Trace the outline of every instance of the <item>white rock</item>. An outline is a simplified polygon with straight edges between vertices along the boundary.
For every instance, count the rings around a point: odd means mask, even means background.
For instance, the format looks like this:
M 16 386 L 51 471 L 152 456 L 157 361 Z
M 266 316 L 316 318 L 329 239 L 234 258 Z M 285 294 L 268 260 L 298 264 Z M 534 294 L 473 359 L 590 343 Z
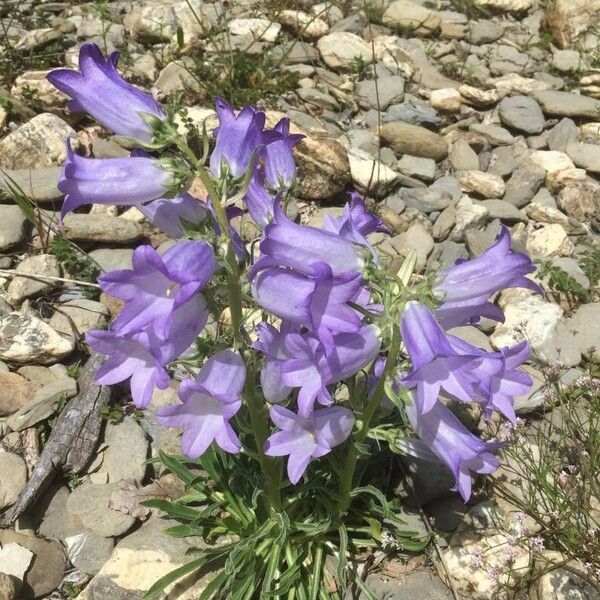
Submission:
M 281 24 L 288 27 L 305 39 L 318 39 L 329 32 L 329 26 L 324 20 L 299 10 L 283 10 L 278 14 L 278 19 Z
M 536 151 L 531 154 L 530 159 L 550 173 L 567 169 L 573 169 L 575 166 L 567 154 L 559 151 Z
M 33 100 L 40 103 L 45 108 L 60 108 L 64 107 L 68 97 L 48 81 L 47 76 L 52 70 L 38 70 L 34 71 L 27 71 L 17 77 L 11 89 L 11 94 L 24 101 Z
M 73 351 L 75 343 L 73 339 L 61 335 L 40 319 L 34 316 L 17 312 L 13 312 L 0 317 L 0 360 L 22 364 L 49 364 L 67 356 Z
M 463 100 L 467 103 L 477 107 L 486 107 L 494 105 L 498 102 L 500 98 L 498 92 L 495 90 L 481 90 L 475 87 L 466 84 L 460 86 L 458 90 Z
M 477 170 L 461 171 L 457 175 L 458 180 L 461 185 L 462 190 L 468 193 L 474 193 L 485 198 L 502 198 L 506 190 L 506 186 L 503 180 L 500 176 Z
M 528 236 L 526 244 L 527 250 L 534 255 L 546 257 L 557 256 L 572 256 L 574 248 L 573 244 L 569 239 L 567 233 L 562 225 L 554 222 L 532 232 Z
M 27 481 L 27 467 L 25 462 L 19 455 L 8 452 L 0 452 L 0 510 L 12 505 L 17 499 Z M 2 563 L 0 558 L 0 570 L 2 570 Z
M 516 73 L 509 73 L 491 81 L 491 82 L 498 92 L 504 95 L 509 94 L 521 94 L 526 95 L 538 90 L 545 90 L 550 88 L 550 85 L 546 82 L 539 80 L 530 78 L 526 78 Z
M 530 344 L 532 355 L 547 364 L 552 364 L 560 362 L 568 366 L 575 366 L 580 361 L 580 353 L 572 333 L 568 330 L 568 326 L 563 316 L 563 309 L 556 304 L 549 302 L 527 290 L 513 290 L 509 296 L 509 300 L 505 303 L 501 303 L 505 316 L 505 321 L 497 325 L 490 338 L 492 345 L 497 349 L 508 346 L 512 346 L 524 340 Z
M 250 35 L 256 39 L 269 42 L 275 41 L 281 29 L 281 25 L 264 18 L 237 18 L 229 21 L 228 28 L 231 34 L 236 35 Z
M 14 277 L 9 284 L 7 291 L 7 299 L 13 306 L 20 302 L 26 298 L 51 290 L 57 284 L 43 279 L 39 280 L 34 278 L 24 277 Z M 48 254 L 40 254 L 27 257 L 17 265 L 14 271 L 18 273 L 57 277 L 61 277 L 61 271 L 60 266 L 55 256 Z
M 359 191 L 378 197 L 385 196 L 394 186 L 398 179 L 398 173 L 376 159 L 364 150 L 356 149 L 350 149 L 348 152 L 348 157 L 352 179 Z
M 320 38 L 317 44 L 320 54 L 327 66 L 334 69 L 348 69 L 358 60 L 365 61 L 369 61 L 372 57 L 371 45 L 357 35 L 347 32 L 334 32 Z
M 0 571 L 15 578 L 21 582 L 24 578 L 26 573 L 30 566 L 33 559 L 33 552 L 16 543 L 12 542 L 3 545 L 0 549 Z
M 66 157 L 66 151 L 65 140 L 70 136 L 75 136 L 75 130 L 59 117 L 50 113 L 41 113 L 19 127 L 0 141 L 0 166 L 12 169 L 37 168 L 62 165 Z
M 407 0 L 396 0 L 389 5 L 382 17 L 382 24 L 393 27 L 405 27 L 420 35 L 427 35 L 438 29 L 441 24 L 441 18 L 440 14 L 425 7 L 411 2 Z
M 479 7 L 484 8 L 491 9 L 502 12 L 508 12 L 521 13 L 529 10 L 533 4 L 533 0 L 474 0 L 474 4 Z
M 489 211 L 483 206 L 474 203 L 472 199 L 467 195 L 463 195 L 456 206 L 456 223 L 450 237 L 452 241 L 458 242 L 463 240 L 465 231 L 470 228 L 477 228 L 483 225 L 487 218 Z
M 462 96 L 455 88 L 444 88 L 431 91 L 430 100 L 431 105 L 436 109 L 445 112 L 459 112 L 462 104 Z

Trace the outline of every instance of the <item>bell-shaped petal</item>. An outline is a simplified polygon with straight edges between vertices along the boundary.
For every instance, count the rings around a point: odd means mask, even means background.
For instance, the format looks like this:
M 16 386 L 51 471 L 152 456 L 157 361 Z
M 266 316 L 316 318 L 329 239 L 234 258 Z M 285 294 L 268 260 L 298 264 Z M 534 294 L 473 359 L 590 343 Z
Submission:
M 210 158 L 210 170 L 214 177 L 219 178 L 223 173 L 223 165 L 227 166 L 228 174 L 236 178 L 242 177 L 249 167 L 252 160 L 256 158 L 265 141 L 263 130 L 265 122 L 265 113 L 257 110 L 251 106 L 245 106 L 237 116 L 231 106 L 224 99 L 216 98 L 215 102 L 219 125 L 214 131 L 216 140 L 215 147 Z
M 183 428 L 182 449 L 184 456 L 195 459 L 202 455 L 214 441 L 226 452 L 237 453 L 241 448 L 240 440 L 228 421 L 237 413 L 241 406 L 241 393 L 247 372 L 240 354 L 227 348 L 210 357 L 202 367 L 195 380 L 184 380 L 180 385 L 179 394 L 182 404 L 158 409 L 157 418 L 163 424 L 170 427 Z
M 267 266 L 277 266 L 290 268 L 306 275 L 311 275 L 313 263 L 327 263 L 331 269 L 333 275 L 337 276 L 347 271 L 356 271 L 361 272 L 365 264 L 364 252 L 360 246 L 348 241 L 333 233 L 316 228 L 296 224 L 286 217 L 278 203 L 274 203 L 274 220 L 265 227 L 264 238 L 260 243 L 261 257 L 253 269 L 253 274 Z
M 328 263 L 313 263 L 311 277 L 285 269 L 272 267 L 260 272 L 252 281 L 253 296 L 261 306 L 281 318 L 306 327 L 314 333 L 329 351 L 333 343 L 332 337 L 334 333 L 359 331 L 362 317 L 346 303 L 355 300 L 362 289 L 362 276 L 356 272 L 347 272 L 334 277 Z
M 441 403 L 436 402 L 432 408 L 424 413 L 419 410 L 416 404 L 411 404 L 406 407 L 406 412 L 412 426 L 419 437 L 442 462 L 446 464 L 453 473 L 456 483 L 453 490 L 458 491 L 465 502 L 470 498 L 472 486 L 472 473 L 487 474 L 494 472 L 500 465 L 499 460 L 492 452 L 498 448 L 498 444 L 485 442 L 468 431 L 455 415 Z
M 247 191 L 244 197 L 244 201 L 250 215 L 255 223 L 263 230 L 272 220 L 274 216 L 274 204 L 279 201 L 279 194 L 273 197 L 265 187 L 264 172 L 261 168 L 257 168 L 254 173 L 249 183 Z
M 289 134 L 290 120 L 284 116 L 275 126 L 273 131 L 279 134 L 277 138 L 266 145 L 264 152 L 264 164 L 266 180 L 271 188 L 280 191 L 284 191 L 290 188 L 295 181 L 296 167 L 293 151 L 294 146 L 306 136 L 299 134 Z
M 261 380 L 268 379 L 268 390 L 263 387 L 267 400 L 274 402 L 284 399 L 291 388 L 299 388 L 298 405 L 300 414 L 307 416 L 312 412 L 315 400 L 325 405 L 332 404 L 332 399 L 327 386 L 347 378 L 356 373 L 369 364 L 376 357 L 381 345 L 378 328 L 374 325 L 364 325 L 356 332 L 339 333 L 333 336 L 333 350 L 328 354 L 320 341 L 309 333 L 300 333 L 286 326 L 280 333 L 271 326 L 265 324 L 257 330 L 259 337 L 254 347 L 266 354 L 266 364 L 263 370 L 268 369 L 268 376 L 263 376 Z
M 185 235 L 184 222 L 186 222 L 196 225 L 202 222 L 208 217 L 209 213 L 207 206 L 189 194 L 184 193 L 174 198 L 162 198 L 149 202 L 136 205 L 137 207 L 155 227 L 159 229 L 172 238 L 180 238 Z
M 160 120 L 166 119 L 166 114 L 152 97 L 122 79 L 116 68 L 119 55 L 116 51 L 106 59 L 97 45 L 92 43 L 86 43 L 81 46 L 79 54 L 80 72 L 64 69 L 53 70 L 47 76 L 49 81 L 57 88 L 70 97 L 69 108 L 74 111 L 82 111 L 86 112 L 107 128 L 117 134 L 133 138 L 145 143 L 151 143 L 154 135 L 153 128 L 146 117 L 150 116 Z
M 175 182 L 173 173 L 162 165 L 159 160 L 147 157 L 135 156 L 124 158 L 94 159 L 82 157 L 74 153 L 67 140 L 67 157 L 57 186 L 65 196 L 61 211 L 61 217 L 81 206 L 89 204 L 129 205 L 135 206 L 164 197 L 168 194 Z
M 366 236 L 375 232 L 382 232 L 389 233 L 389 229 L 384 224 L 378 216 L 368 210 L 362 196 L 356 192 L 349 193 L 351 199 L 350 203 L 346 203 L 341 217 L 334 218 L 329 215 L 325 215 L 323 228 L 328 231 L 342 235 L 347 235 L 353 238 L 358 243 L 366 244 Z
M 321 457 L 329 453 L 332 448 L 340 444 L 348 438 L 356 421 L 350 410 L 342 407 L 332 407 L 316 410 L 308 416 L 297 414 L 281 406 L 272 406 L 270 412 L 271 418 L 279 430 L 268 438 L 265 444 L 265 454 L 269 456 L 289 456 L 287 466 L 288 477 L 291 483 L 296 484 L 305 472 L 311 460 Z
M 477 321 L 481 315 L 498 320 L 503 320 L 502 311 L 487 301 L 492 294 L 507 288 L 518 287 L 527 288 L 540 293 L 541 287 L 525 276 L 535 270 L 535 266 L 529 257 L 522 253 L 512 251 L 510 232 L 504 225 L 502 230 L 497 239 L 495 244 L 479 256 L 470 260 L 463 260 L 441 272 L 439 278 L 432 291 L 445 302 L 436 311 L 436 315 L 444 327 L 448 328 Z
M 162 257 L 149 245 L 139 246 L 133 253 L 133 268 L 106 273 L 98 279 L 103 291 L 126 302 L 125 306 L 114 322 L 112 328 L 120 335 L 126 335 L 140 330 L 150 324 L 157 336 L 163 340 L 167 339 L 172 328 L 174 311 L 195 296 L 211 278 L 216 268 L 216 260 L 211 246 L 205 242 L 197 240 L 180 242 L 170 247 Z
M 429 310 L 419 302 L 411 301 L 407 305 L 402 318 L 401 327 L 402 337 L 412 364 L 412 371 L 403 378 L 404 385 L 411 388 L 416 386 L 416 395 L 417 405 L 420 411 L 426 412 L 434 406 L 441 390 L 454 397 L 465 402 L 473 401 L 475 394 L 474 381 L 470 372 L 478 363 L 478 354 L 462 355 L 452 348 L 447 336 Z

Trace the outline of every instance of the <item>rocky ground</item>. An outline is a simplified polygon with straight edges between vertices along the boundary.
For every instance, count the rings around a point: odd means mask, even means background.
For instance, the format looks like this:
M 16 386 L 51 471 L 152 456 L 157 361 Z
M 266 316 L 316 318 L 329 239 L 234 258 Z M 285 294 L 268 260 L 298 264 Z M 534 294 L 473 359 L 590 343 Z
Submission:
M 200 20 L 196 20 L 186 0 L 123 0 L 89 3 L 5 0 L 0 9 L 0 166 L 11 179 L 0 180 L 5 192 L 0 208 L 0 512 L 16 503 L 66 402 L 78 393 L 77 378 L 86 359 L 81 334 L 105 325 L 118 308 L 110 298 L 94 296 L 95 289 L 59 280 L 92 280 L 94 272 L 128 267 L 134 246 L 145 238 L 157 246 L 168 242 L 134 209 L 95 206 L 88 212 L 69 215 L 57 242 L 55 221 L 62 197 L 56 186 L 65 152 L 64 138 L 73 134 L 82 154 L 101 158 L 128 155 L 122 142 L 83 117 L 66 112 L 65 98 L 44 79 L 49 69 L 63 65 L 75 67 L 79 44 L 91 39 L 107 50 L 120 49 L 126 75 L 178 111 L 181 129 L 216 123 L 211 98 L 218 93 L 238 105 L 250 100 L 271 111 L 286 113 L 307 138 L 299 146 L 300 187 L 298 209 L 306 223 L 319 223 L 326 213 L 339 213 L 347 188 L 354 187 L 369 197 L 393 232 L 375 239 L 381 252 L 398 261 L 411 249 L 417 252 L 420 273 L 480 254 L 491 244 L 503 223 L 511 228 L 515 247 L 539 259 L 546 298 L 521 290 L 504 291 L 498 299 L 507 321 L 460 328 L 455 333 L 482 347 L 497 348 L 527 338 L 534 352 L 528 368 L 536 383 L 532 395 L 517 400 L 517 412 L 529 425 L 555 412 L 546 393 L 549 366 L 556 380 L 573 385 L 600 362 L 600 303 L 598 293 L 600 258 L 600 6 L 599 0 L 387 0 L 191 2 Z M 158 407 L 175 401 L 175 389 L 157 393 L 145 415 L 128 410 L 126 393 L 117 389 L 116 408 L 102 407 L 104 425 L 94 457 L 81 472 L 55 476 L 50 489 L 12 526 L 0 530 L 0 599 L 37 598 L 103 600 L 139 599 L 156 578 L 185 562 L 186 542 L 160 535 L 166 523 L 139 505 L 140 499 L 178 494 L 176 483 L 144 460 L 178 446 L 174 434 L 160 428 L 151 415 Z M 405 458 L 403 465 L 423 509 L 411 509 L 415 527 L 424 528 L 423 515 L 436 531 L 437 546 L 426 556 L 385 558 L 369 580 L 378 598 L 494 598 L 508 592 L 502 571 L 510 555 L 511 581 L 527 581 L 522 597 L 539 599 L 600 598 L 591 567 L 575 561 L 530 581 L 526 579 L 543 554 L 515 544 L 515 536 L 526 532 L 510 503 L 481 493 L 467 508 L 449 491 L 448 475 Z M 15 183 L 34 204 L 33 225 L 14 199 Z M 195 598 L 193 589 L 175 589 L 168 598 Z M 484 427 L 477 415 L 465 415 L 473 428 Z M 484 549 L 487 568 L 476 558 Z

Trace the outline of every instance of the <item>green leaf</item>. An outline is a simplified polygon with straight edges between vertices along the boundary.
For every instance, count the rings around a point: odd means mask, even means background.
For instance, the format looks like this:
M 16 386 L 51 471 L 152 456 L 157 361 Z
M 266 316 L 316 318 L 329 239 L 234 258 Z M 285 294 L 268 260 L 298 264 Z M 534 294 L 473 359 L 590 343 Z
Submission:
M 338 564 L 336 570 L 336 575 L 338 586 L 343 590 L 346 588 L 346 571 L 348 563 L 346 555 L 349 541 L 348 536 L 348 531 L 345 524 L 341 523 L 338 529 L 339 533 L 339 545 L 338 552 L 339 550 Z
M 152 499 L 141 503 L 141 505 L 151 508 L 155 508 L 160 510 L 172 517 L 178 519 L 182 519 L 190 521 L 194 521 L 199 515 L 199 511 L 195 509 L 182 505 L 177 502 L 171 502 L 159 499 Z
M 206 564 L 206 558 L 204 555 L 172 571 L 160 579 L 148 590 L 144 596 L 144 600 L 153 600 L 159 597 L 167 587 L 192 572 L 199 569 Z
M 34 226 L 37 225 L 37 218 L 35 212 L 35 205 L 26 195 L 15 180 L 2 169 L 0 171 L 7 187 L 12 200 L 17 204 L 25 216 Z

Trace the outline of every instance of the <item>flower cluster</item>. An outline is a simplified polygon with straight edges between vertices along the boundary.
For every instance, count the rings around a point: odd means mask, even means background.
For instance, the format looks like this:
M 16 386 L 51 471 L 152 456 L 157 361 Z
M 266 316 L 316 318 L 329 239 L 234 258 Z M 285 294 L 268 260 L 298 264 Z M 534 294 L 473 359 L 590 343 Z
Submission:
M 298 484 L 309 465 L 349 438 L 354 431 L 359 407 L 361 440 L 366 440 L 375 406 L 382 400 L 384 383 L 390 379 L 393 391 L 402 388 L 410 399 L 402 414 L 421 440 L 408 445 L 419 455 L 444 462 L 452 471 L 461 496 L 470 497 L 472 473 L 489 473 L 498 468 L 497 443 L 485 442 L 466 429 L 448 406 L 448 402 L 477 402 L 487 418 L 496 410 L 514 423 L 513 397 L 527 392 L 532 380 L 518 368 L 528 356 L 527 343 L 489 353 L 446 332 L 452 326 L 475 323 L 481 316 L 501 320 L 501 310 L 489 301 L 493 294 L 507 287 L 538 287 L 524 276 L 535 269 L 527 256 L 512 251 L 509 231 L 504 227 L 494 246 L 479 257 L 441 271 L 426 299 L 386 270 L 369 240 L 370 234 L 387 229 L 354 192 L 339 218 L 327 218 L 322 229 L 299 224 L 286 216 L 285 205 L 295 189 L 296 169 L 293 152 L 302 135 L 290 132 L 290 121 L 284 117 L 269 130 L 265 113 L 248 106 L 237 113 L 222 99 L 215 100 L 219 126 L 214 132 L 213 149 L 206 169 L 172 127 L 166 114 L 151 97 L 124 81 L 116 71 L 117 54 L 105 59 L 93 43 L 82 46 L 79 72 L 57 70 L 48 75 L 51 82 L 71 97 L 70 109 L 86 111 L 113 132 L 132 138 L 151 152 L 170 145 L 183 151 L 159 157 L 138 148 L 130 157 L 100 160 L 76 155 L 70 147 L 59 186 L 65 194 L 62 216 L 86 204 L 98 203 L 135 206 L 168 235 L 182 239 L 160 255 L 150 246 L 141 246 L 134 252 L 132 268 L 105 274 L 100 279 L 101 290 L 123 301 L 123 309 L 107 331 L 89 331 L 86 342 L 107 358 L 96 378 L 101 385 L 130 380 L 132 399 L 141 409 L 149 404 L 154 388 L 164 388 L 171 382 L 167 367 L 192 346 L 208 320 L 207 296 L 217 280 L 227 278 L 235 347 L 219 348 L 179 388 L 180 404 L 162 409 L 158 417 L 166 426 L 183 428 L 182 452 L 190 458 L 200 457 L 213 442 L 228 453 L 239 453 L 246 445 L 236 420 L 240 410 L 254 411 L 255 386 L 260 382 L 259 410 L 268 411 L 273 424 L 255 430 L 258 452 L 267 457 L 287 457 L 288 480 Z M 250 255 L 228 220 L 246 211 L 261 230 L 256 260 L 243 272 Z M 248 344 L 241 333 L 239 314 L 252 302 L 260 307 L 264 320 L 257 326 L 255 342 Z M 335 388 L 365 370 L 369 382 L 361 397 L 343 404 L 336 398 Z M 185 189 L 192 175 L 200 176 L 208 191 L 207 199 L 194 199 Z M 188 227 L 204 220 L 212 231 L 207 242 Z M 398 375 L 402 351 L 411 365 Z M 233 203 L 243 199 L 243 209 Z

